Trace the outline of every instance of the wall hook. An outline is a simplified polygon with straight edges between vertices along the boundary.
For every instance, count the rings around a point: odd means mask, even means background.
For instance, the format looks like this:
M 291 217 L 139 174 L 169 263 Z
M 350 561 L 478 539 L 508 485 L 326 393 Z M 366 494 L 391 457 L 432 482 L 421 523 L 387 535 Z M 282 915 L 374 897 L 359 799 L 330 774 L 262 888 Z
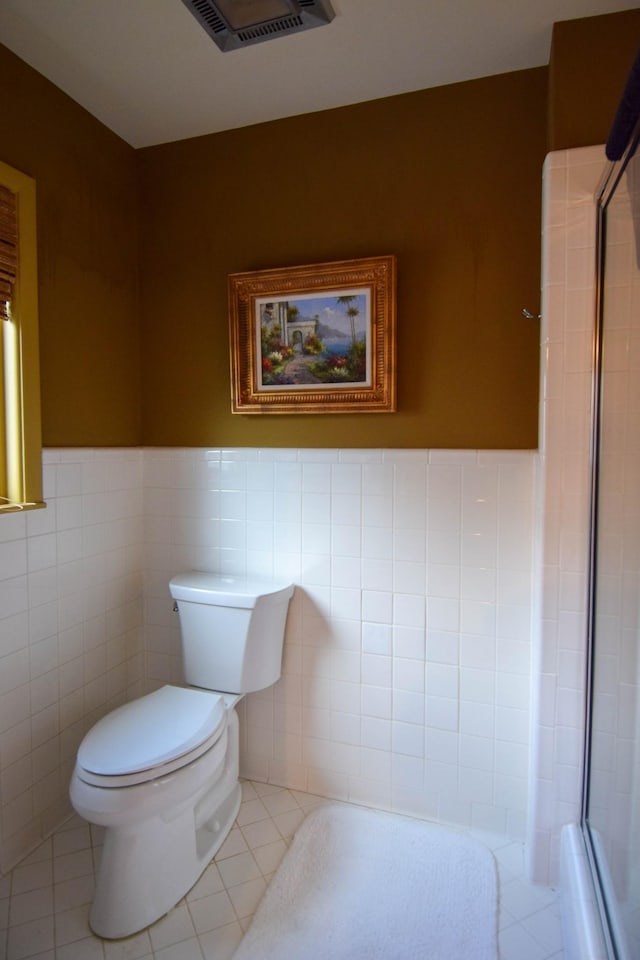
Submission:
M 522 310 L 522 316 L 528 319 L 534 319 L 541 320 L 541 314 L 537 314 L 531 313 L 528 309 L 524 308 Z

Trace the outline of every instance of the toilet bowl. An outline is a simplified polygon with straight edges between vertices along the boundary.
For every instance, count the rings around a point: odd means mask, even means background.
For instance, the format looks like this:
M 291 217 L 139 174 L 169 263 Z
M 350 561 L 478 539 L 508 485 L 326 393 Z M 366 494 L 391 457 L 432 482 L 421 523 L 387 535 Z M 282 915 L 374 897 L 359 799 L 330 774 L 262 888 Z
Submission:
M 89 923 L 95 934 L 110 940 L 132 935 L 168 912 L 195 883 L 226 838 L 240 806 L 238 717 L 234 708 L 245 692 L 270 685 L 280 674 L 286 612 L 293 587 L 220 578 L 209 574 L 189 573 L 170 582 L 180 612 L 185 671 L 188 684 L 201 679 L 202 686 L 183 687 L 166 685 L 107 714 L 88 732 L 80 746 L 70 785 L 70 799 L 75 810 L 89 822 L 106 828 Z M 220 675 L 232 692 L 209 689 L 215 674 Z M 223 628 L 219 634 L 211 631 L 214 622 Z
M 125 937 L 145 927 L 170 910 L 195 883 L 224 840 L 239 810 L 241 789 L 238 780 L 238 718 L 232 704 L 235 699 L 211 692 L 167 686 L 104 717 L 83 742 L 69 788 L 74 810 L 91 823 L 106 827 L 90 924 L 95 933 L 110 940 Z M 109 733 L 113 733 L 115 743 L 125 731 L 125 722 L 146 726 L 158 722 L 156 740 L 177 715 L 193 717 L 195 726 L 208 706 L 208 724 L 201 727 L 194 744 L 194 731 L 185 730 L 182 744 L 172 730 L 173 748 L 159 759 L 139 749 L 130 762 L 108 749 Z

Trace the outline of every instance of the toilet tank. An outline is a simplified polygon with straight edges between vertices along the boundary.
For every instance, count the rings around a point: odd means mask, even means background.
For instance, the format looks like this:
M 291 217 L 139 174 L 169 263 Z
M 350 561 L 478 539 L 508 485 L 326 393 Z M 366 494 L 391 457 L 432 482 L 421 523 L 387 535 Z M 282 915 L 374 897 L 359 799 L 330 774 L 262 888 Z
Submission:
M 205 572 L 191 571 L 174 577 L 170 582 L 170 592 L 176 602 L 180 619 L 185 680 L 190 685 L 217 691 L 241 694 L 263 689 L 273 684 L 280 677 L 283 645 L 288 605 L 294 589 L 293 585 L 269 580 L 227 577 Z

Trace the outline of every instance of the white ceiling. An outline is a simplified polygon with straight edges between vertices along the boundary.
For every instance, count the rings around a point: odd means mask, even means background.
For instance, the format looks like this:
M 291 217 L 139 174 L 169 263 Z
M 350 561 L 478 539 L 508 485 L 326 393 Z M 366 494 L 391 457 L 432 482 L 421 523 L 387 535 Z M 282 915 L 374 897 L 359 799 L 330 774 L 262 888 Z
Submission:
M 553 22 L 638 7 L 638 3 L 621 0 L 331 0 L 336 16 L 330 25 L 230 52 L 221 52 L 180 0 L 0 0 L 0 41 L 53 82 L 135 148 L 460 81 L 548 64 Z

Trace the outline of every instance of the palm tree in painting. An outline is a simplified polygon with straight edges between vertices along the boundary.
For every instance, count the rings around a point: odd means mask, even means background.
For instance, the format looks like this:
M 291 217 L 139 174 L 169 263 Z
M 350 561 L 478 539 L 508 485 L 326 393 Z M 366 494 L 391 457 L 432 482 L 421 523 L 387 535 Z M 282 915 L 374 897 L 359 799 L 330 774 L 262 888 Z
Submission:
M 360 312 L 358 308 L 352 305 L 352 302 L 357 299 L 355 295 L 346 295 L 337 298 L 337 303 L 346 307 L 346 313 L 350 320 L 351 326 L 352 343 L 355 344 L 356 340 L 355 321 L 356 316 L 358 316 Z

